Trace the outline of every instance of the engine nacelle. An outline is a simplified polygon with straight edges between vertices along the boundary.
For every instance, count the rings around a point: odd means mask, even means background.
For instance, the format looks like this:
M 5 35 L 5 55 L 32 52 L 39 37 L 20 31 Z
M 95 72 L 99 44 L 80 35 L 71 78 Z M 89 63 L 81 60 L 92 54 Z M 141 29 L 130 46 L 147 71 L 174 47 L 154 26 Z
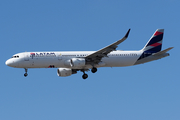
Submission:
M 64 64 L 68 67 L 77 68 L 85 66 L 85 62 L 86 63 L 84 58 L 72 58 L 72 59 L 65 61 L 65 63 Z
M 68 68 L 58 68 L 57 71 L 57 75 L 63 77 L 69 76 L 72 75 L 72 69 Z
M 85 66 L 85 59 L 83 58 L 73 58 L 70 60 L 71 66 L 72 67 L 80 67 Z

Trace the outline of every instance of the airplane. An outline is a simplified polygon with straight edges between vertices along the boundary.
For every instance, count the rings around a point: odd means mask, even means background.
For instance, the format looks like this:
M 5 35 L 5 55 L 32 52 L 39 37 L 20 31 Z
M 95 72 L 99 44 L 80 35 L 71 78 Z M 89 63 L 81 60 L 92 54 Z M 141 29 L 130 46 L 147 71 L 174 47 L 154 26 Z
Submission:
M 161 51 L 164 31 L 164 29 L 157 29 L 145 46 L 140 50 L 136 51 L 130 51 L 116 50 L 119 44 L 126 40 L 129 34 L 130 30 L 131 29 L 129 29 L 123 38 L 97 51 L 61 51 L 53 52 L 55 51 L 47 52 L 24 52 L 13 55 L 12 58 L 9 59 L 4 63 L 8 66 L 16 68 L 24 68 L 25 72 L 24 76 L 26 77 L 28 75 L 26 71 L 30 68 L 58 68 L 57 71 L 57 75 L 60 77 L 64 77 L 69 76 L 73 74 L 75 74 L 79 71 L 83 72 L 82 78 L 84 79 L 88 78 L 88 74 L 84 73 L 90 70 L 93 73 L 97 72 L 97 68 L 102 67 L 121 67 L 137 65 L 156 60 L 169 56 L 171 54 L 166 53 L 174 47 L 171 47 Z

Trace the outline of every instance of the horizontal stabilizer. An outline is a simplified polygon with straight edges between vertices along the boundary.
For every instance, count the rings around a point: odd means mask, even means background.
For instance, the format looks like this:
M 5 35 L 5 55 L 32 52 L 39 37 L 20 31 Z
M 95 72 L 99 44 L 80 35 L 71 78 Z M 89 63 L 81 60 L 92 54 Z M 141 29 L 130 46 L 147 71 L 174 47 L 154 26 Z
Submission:
M 164 50 L 153 54 L 153 56 L 156 56 L 161 55 L 165 53 L 174 48 L 175 47 L 172 47 L 168 48 Z

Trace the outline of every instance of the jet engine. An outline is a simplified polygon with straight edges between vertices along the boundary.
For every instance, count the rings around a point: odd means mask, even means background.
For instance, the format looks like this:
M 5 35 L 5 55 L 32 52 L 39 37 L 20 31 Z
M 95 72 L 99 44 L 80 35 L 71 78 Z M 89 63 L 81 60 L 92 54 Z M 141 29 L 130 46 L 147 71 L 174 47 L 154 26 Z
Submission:
M 60 77 L 64 77 L 69 76 L 73 74 L 76 74 L 78 72 L 76 70 L 69 68 L 58 68 L 57 71 L 57 75 Z
M 72 58 L 72 59 L 65 61 L 65 65 L 68 67 L 77 68 L 85 66 L 85 62 L 86 63 L 84 58 Z
M 58 68 L 57 71 L 57 75 L 63 77 L 69 76 L 72 75 L 72 69 L 68 68 Z
M 70 62 L 72 67 L 80 67 L 85 66 L 85 59 L 83 58 L 72 58 Z

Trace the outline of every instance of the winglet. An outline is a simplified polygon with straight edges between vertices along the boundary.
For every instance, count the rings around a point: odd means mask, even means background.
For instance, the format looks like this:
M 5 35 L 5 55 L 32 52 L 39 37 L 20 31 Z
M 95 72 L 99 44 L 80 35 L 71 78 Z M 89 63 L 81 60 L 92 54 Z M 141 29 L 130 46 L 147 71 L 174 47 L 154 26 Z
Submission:
M 131 29 L 130 28 L 124 37 L 127 38 Z

